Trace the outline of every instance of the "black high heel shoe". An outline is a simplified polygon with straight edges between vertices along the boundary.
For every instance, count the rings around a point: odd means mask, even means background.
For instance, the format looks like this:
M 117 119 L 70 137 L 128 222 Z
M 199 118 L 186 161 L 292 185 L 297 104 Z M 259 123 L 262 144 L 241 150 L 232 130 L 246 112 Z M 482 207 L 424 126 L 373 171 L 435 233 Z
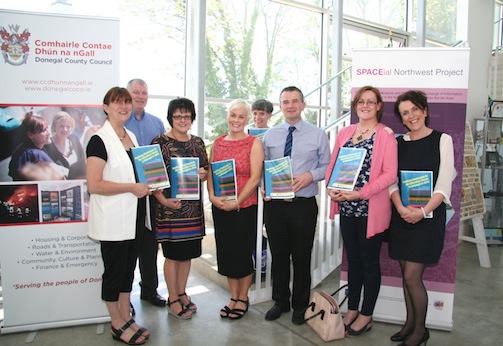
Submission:
M 356 330 L 353 330 L 351 326 L 348 326 L 348 328 L 347 335 L 351 337 L 361 336 L 363 334 L 371 330 L 371 329 L 373 325 L 373 320 L 371 319 L 366 325 L 359 330 L 355 331 Z
M 349 328 L 353 322 L 355 322 L 359 315 L 359 312 L 358 312 L 354 319 L 348 324 L 346 324 L 348 325 L 344 324 L 345 332 L 348 332 Z
M 391 336 L 390 340 L 394 342 L 402 342 L 406 340 L 407 338 L 411 333 L 411 331 L 404 334 L 401 334 L 401 331 L 396 333 Z
M 418 344 L 414 345 L 408 345 L 405 341 L 398 345 L 399 346 L 420 346 L 424 344 L 424 346 L 426 346 L 430 336 L 429 331 L 430 330 L 426 329 L 421 339 Z

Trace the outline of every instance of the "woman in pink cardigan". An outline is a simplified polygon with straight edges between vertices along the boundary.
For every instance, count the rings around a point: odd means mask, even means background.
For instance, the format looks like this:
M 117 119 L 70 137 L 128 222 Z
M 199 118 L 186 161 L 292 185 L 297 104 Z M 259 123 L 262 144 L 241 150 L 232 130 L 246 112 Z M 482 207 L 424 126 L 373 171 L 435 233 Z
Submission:
M 330 216 L 332 220 L 335 214 L 340 214 L 340 227 L 348 262 L 348 311 L 344 319 L 348 336 L 359 336 L 372 329 L 372 316 L 380 288 L 381 278 L 379 257 L 384 231 L 389 227 L 391 216 L 391 203 L 387 188 L 397 180 L 397 142 L 392 130 L 380 123 L 383 113 L 383 101 L 379 90 L 371 86 L 364 86 L 358 90 L 351 104 L 352 111 L 358 115 L 359 122 L 346 127 L 339 131 L 326 175 L 326 179 L 328 183 L 340 148 L 342 147 L 366 149 L 366 154 L 353 191 L 348 191 L 331 188 L 327 190 L 331 200 Z M 360 310 L 360 299 L 362 287 L 364 291 L 363 300 Z

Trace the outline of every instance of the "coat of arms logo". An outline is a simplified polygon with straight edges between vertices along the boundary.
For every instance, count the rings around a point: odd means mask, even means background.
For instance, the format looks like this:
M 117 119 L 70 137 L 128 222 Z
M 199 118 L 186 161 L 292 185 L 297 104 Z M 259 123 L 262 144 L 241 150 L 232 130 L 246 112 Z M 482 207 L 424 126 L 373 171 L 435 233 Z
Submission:
M 5 27 L 0 27 L 1 53 L 4 58 L 5 62 L 15 66 L 18 66 L 26 63 L 29 53 L 29 47 L 28 45 L 29 41 L 30 33 L 27 28 L 21 33 L 19 33 L 20 25 L 9 25 L 9 32 Z

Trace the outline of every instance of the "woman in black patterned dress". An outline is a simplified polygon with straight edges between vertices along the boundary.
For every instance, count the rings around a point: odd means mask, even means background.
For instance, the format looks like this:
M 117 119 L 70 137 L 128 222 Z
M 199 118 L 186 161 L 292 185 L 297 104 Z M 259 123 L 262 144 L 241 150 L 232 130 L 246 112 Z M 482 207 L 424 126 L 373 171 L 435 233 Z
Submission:
M 155 208 L 155 228 L 158 240 L 161 244 L 165 259 L 164 266 L 164 274 L 169 294 L 167 302 L 169 314 L 181 319 L 190 319 L 197 310 L 197 306 L 192 302 L 185 292 L 191 265 L 191 259 L 201 256 L 201 242 L 205 232 L 203 205 L 201 195 L 201 187 L 199 186 L 200 196 L 199 200 L 183 200 L 176 198 L 171 198 L 171 189 L 158 190 L 154 192 L 157 202 Z M 201 182 L 206 180 L 208 167 L 208 160 L 205 145 L 202 139 L 188 133 L 196 115 L 194 104 L 191 100 L 184 98 L 179 98 L 171 101 L 168 107 L 167 119 L 172 128 L 166 133 L 154 139 L 152 144 L 159 144 L 169 173 L 171 165 L 171 158 L 180 157 L 199 157 L 199 165 L 198 174 Z

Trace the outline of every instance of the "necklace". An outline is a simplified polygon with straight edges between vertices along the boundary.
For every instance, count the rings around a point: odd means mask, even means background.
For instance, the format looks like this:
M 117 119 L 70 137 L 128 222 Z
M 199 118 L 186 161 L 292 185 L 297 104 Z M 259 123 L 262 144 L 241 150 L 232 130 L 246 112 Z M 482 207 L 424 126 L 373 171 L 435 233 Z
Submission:
M 69 153 L 65 154 L 66 150 L 65 149 L 62 153 L 64 157 L 69 158 L 73 153 L 73 146 L 71 142 L 72 141 L 66 140 L 68 144 L 68 152 Z
M 122 141 L 126 138 L 127 134 L 126 130 L 124 128 L 124 136 L 123 137 L 119 137 L 120 141 Z
M 360 135 L 355 139 L 359 142 L 363 140 L 363 136 L 368 132 L 371 130 L 372 130 L 377 127 L 378 123 L 372 127 L 367 129 L 368 130 L 362 131 L 359 124 L 358 123 L 358 127 L 357 125 L 359 132 L 360 130 Z

